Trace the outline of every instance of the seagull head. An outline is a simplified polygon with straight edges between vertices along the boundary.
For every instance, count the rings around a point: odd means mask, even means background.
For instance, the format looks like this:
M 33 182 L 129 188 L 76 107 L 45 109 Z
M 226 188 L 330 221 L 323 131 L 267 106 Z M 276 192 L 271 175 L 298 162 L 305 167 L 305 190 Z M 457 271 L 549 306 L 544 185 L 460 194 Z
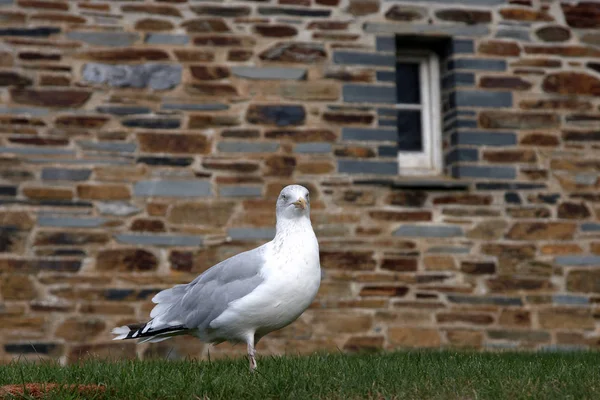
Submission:
M 296 218 L 309 215 L 310 210 L 310 202 L 309 191 L 304 187 L 300 185 L 289 185 L 282 190 L 277 200 L 276 211 L 277 217 Z

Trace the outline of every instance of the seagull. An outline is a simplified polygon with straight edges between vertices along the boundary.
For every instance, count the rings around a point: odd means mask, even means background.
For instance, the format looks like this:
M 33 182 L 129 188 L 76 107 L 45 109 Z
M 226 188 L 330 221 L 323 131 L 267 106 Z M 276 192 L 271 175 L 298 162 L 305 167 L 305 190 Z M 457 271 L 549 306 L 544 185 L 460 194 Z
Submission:
M 293 322 L 310 306 L 319 289 L 321 277 L 318 242 L 310 221 L 310 199 L 308 189 L 299 185 L 288 185 L 281 191 L 276 203 L 276 233 L 274 239 L 254 249 L 240 253 L 211 267 L 188 284 L 181 284 L 157 293 L 152 300 L 156 304 L 150 314 L 150 319 L 147 323 L 115 327 L 112 332 L 116 337 L 112 340 L 138 339 L 138 343 L 158 342 L 180 335 L 192 335 L 207 343 L 217 344 L 226 341 L 232 343 L 246 343 L 251 372 L 256 369 L 255 347 L 261 338 L 271 332 L 282 328 Z

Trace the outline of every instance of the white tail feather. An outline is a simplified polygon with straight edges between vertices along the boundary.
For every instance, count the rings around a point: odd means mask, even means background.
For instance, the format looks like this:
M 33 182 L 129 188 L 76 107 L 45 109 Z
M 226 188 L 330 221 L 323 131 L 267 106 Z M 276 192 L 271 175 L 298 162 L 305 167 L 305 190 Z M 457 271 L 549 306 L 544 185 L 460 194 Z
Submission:
M 118 336 L 112 339 L 114 340 L 121 340 L 125 339 L 131 330 L 128 326 L 122 326 L 120 327 L 116 327 L 112 329 L 111 333 Z

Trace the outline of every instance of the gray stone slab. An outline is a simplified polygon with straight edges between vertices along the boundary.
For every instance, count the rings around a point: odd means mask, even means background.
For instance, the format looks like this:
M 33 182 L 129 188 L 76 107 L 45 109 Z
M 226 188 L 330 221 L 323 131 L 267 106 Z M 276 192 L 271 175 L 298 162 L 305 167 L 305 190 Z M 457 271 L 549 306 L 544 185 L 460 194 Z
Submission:
M 100 214 L 106 215 L 121 216 L 127 216 L 134 215 L 142 211 L 142 209 L 130 203 L 122 201 L 113 201 L 109 202 L 95 202 L 96 207 Z
M 391 141 L 396 142 L 398 139 L 398 134 L 396 129 L 360 128 L 354 128 L 346 127 L 342 129 L 342 139 L 345 140 L 370 141 Z
M 141 114 L 148 114 L 152 112 L 151 108 L 146 107 L 136 106 L 125 106 L 127 105 L 112 106 L 99 106 L 95 109 L 100 113 L 103 113 L 120 116 L 132 115 Z
M 275 228 L 231 228 L 227 231 L 229 237 L 233 240 L 272 240 L 275 235 Z
M 524 301 L 519 297 L 512 297 L 492 296 L 486 297 L 463 295 L 448 294 L 447 297 L 448 301 L 459 304 L 467 304 L 488 305 L 511 306 L 522 306 Z
M 449 65 L 449 69 L 452 70 L 460 69 L 464 70 L 487 71 L 505 71 L 507 68 L 507 64 L 505 60 L 497 59 L 478 59 L 464 58 L 461 58 L 450 61 Z
M 43 164 L 48 163 L 52 164 L 60 162 L 60 164 L 81 165 L 116 165 L 135 165 L 135 158 L 128 158 L 120 157 L 118 158 L 96 158 L 86 159 L 64 158 L 56 159 L 58 158 L 28 158 L 26 161 L 33 164 Z
M 589 173 L 579 173 L 575 175 L 575 182 L 580 185 L 592 186 L 595 185 L 598 179 L 598 175 L 597 174 Z
M 587 222 L 581 224 L 581 231 L 584 232 L 596 232 L 600 231 L 600 223 Z
M 295 153 L 331 153 L 332 147 L 330 143 L 320 142 L 308 142 L 306 143 L 300 143 L 295 145 L 294 150 Z
M 149 87 L 155 90 L 165 90 L 173 88 L 181 82 L 182 74 L 182 65 L 151 63 L 136 65 L 117 65 L 97 63 L 86 63 L 83 68 L 82 77 L 85 82 L 100 84 L 106 84 L 113 87 L 123 87 L 142 88 Z
M 159 246 L 163 246 L 192 247 L 202 246 L 203 241 L 202 236 L 188 235 L 156 234 L 133 234 L 123 233 L 121 234 L 116 234 L 115 239 L 120 243 L 134 245 Z
M 455 0 L 417 0 L 410 4 L 429 3 L 434 3 L 445 4 L 454 6 L 458 4 L 463 5 L 484 6 L 488 6 L 501 5 L 505 3 L 505 0 L 461 0 L 459 3 Z M 395 2 L 399 0 L 384 0 L 387 2 Z
M 277 151 L 279 147 L 279 143 L 267 142 L 219 142 L 217 145 L 217 150 L 221 152 L 235 152 L 258 153 L 273 152 Z
M 219 195 L 222 197 L 262 197 L 262 188 L 254 186 L 224 186 L 219 189 Z
M 185 45 L 189 43 L 189 38 L 187 35 L 179 34 L 152 33 L 148 33 L 145 39 L 145 43 L 149 44 L 158 45 L 175 45 L 173 46 L 181 45 Z
M 376 71 L 376 80 L 380 82 L 395 82 L 396 80 L 396 72 L 394 71 Z
M 346 65 L 362 65 L 373 66 L 394 67 L 396 62 L 396 58 L 394 55 L 375 53 L 366 53 L 354 51 L 336 51 L 333 55 L 333 62 L 337 64 Z
M 459 131 L 454 134 L 452 138 L 452 145 L 476 145 L 499 146 L 509 146 L 517 144 L 517 138 L 515 133 L 509 132 L 499 132 L 477 131 Z
M 77 141 L 78 146 L 84 150 L 96 151 L 109 152 L 113 152 L 132 153 L 136 151 L 137 147 L 137 143 L 117 142 L 103 142 L 81 141 Z
M 375 103 L 396 104 L 396 86 L 370 85 L 345 84 L 342 89 L 343 97 L 344 101 L 348 103 Z
M 132 128 L 159 129 L 178 129 L 181 125 L 181 120 L 177 118 L 153 117 L 147 118 L 133 118 L 122 120 L 121 123 L 124 126 Z
M 471 165 L 459 165 L 452 167 L 453 176 L 456 177 L 482 178 L 499 179 L 516 179 L 517 174 L 516 167 L 512 166 L 493 166 Z
M 371 161 L 349 160 L 338 160 L 337 164 L 339 173 L 356 174 L 366 174 L 389 175 L 398 175 L 398 163 L 395 161 L 391 162 L 381 161 Z
M 451 45 L 451 52 L 454 54 L 467 54 L 474 53 L 475 49 L 473 40 L 461 39 L 453 39 Z
M 57 168 L 44 168 L 41 173 L 41 179 L 51 181 L 84 181 L 88 180 L 92 173 L 91 169 L 79 169 Z
M 455 149 L 446 155 L 445 160 L 446 164 L 451 164 L 457 162 L 469 162 L 478 161 L 479 157 L 479 153 L 477 149 Z
M 139 34 L 127 32 L 105 32 L 83 31 L 72 31 L 66 33 L 66 37 L 72 40 L 84 42 L 91 45 L 97 46 L 120 47 L 128 47 L 133 45 L 139 38 Z
M 10 147 L 0 146 L 0 154 L 17 154 L 26 156 L 27 155 L 58 155 L 73 156 L 76 154 L 74 150 L 69 149 L 57 148 L 50 148 L 28 147 Z
M 488 35 L 490 32 L 489 28 L 485 25 L 480 24 L 472 25 L 432 25 L 412 24 L 388 23 L 366 22 L 363 27 L 364 32 L 375 34 L 390 34 L 394 33 L 403 34 L 418 34 L 422 33 L 447 35 L 452 36 L 457 36 L 478 37 Z
M 45 108 L 23 107 L 12 107 L 0 106 L 0 114 L 9 115 L 21 115 L 40 116 L 44 116 L 50 114 L 50 110 Z
M 408 224 L 400 226 L 397 230 L 393 232 L 393 236 L 408 237 L 419 237 L 442 238 L 460 237 L 464 236 L 463 230 L 460 226 L 444 225 L 414 225 Z
M 396 51 L 396 40 L 395 36 L 379 36 L 377 37 L 376 38 L 376 50 L 382 52 L 390 52 L 395 53 Z
M 231 69 L 232 74 L 240 78 L 258 80 L 301 80 L 305 79 L 307 72 L 305 68 L 264 67 L 243 66 L 233 66 Z
M 212 193 L 210 182 L 198 180 L 148 180 L 137 182 L 134 186 L 134 196 L 149 197 L 155 196 L 160 197 L 203 197 L 210 196 Z
M 473 86 L 475 83 L 475 76 L 473 73 L 461 72 L 455 72 L 447 76 L 442 79 L 442 88 L 447 89 L 458 86 Z
M 587 297 L 581 296 L 561 294 L 554 294 L 552 298 L 553 303 L 559 305 L 589 305 L 589 300 Z
M 454 93 L 454 105 L 457 107 L 484 107 L 493 108 L 512 107 L 513 102 L 512 93 L 510 92 L 504 92 L 496 91 L 492 92 L 477 90 L 469 91 L 463 90 L 459 90 Z
M 230 109 L 228 105 L 219 103 L 207 103 L 203 104 L 189 103 L 164 103 L 161 107 L 162 110 L 177 111 L 218 111 Z
M 530 42 L 531 40 L 530 34 L 528 30 L 519 29 L 503 28 L 499 28 L 496 33 L 495 37 L 505 39 L 513 39 L 526 42 Z
M 39 215 L 37 219 L 37 225 L 41 227 L 59 227 L 82 228 L 94 228 L 101 227 L 106 221 L 106 219 L 98 217 L 92 218 L 83 218 L 63 216 Z
M 600 266 L 600 255 L 562 255 L 554 257 L 555 263 L 559 265 L 566 266 Z

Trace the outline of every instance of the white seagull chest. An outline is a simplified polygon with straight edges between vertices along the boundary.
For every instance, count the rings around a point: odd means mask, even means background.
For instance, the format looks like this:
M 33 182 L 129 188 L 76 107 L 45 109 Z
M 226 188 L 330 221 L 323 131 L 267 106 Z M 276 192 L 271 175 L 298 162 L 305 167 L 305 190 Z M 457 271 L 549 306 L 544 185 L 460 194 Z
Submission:
M 266 280 L 250 294 L 231 303 L 229 308 L 211 324 L 211 327 L 226 330 L 231 333 L 236 332 L 236 336 L 244 336 L 251 330 L 255 331 L 258 337 L 288 325 L 300 316 L 310 305 L 314 299 L 319 289 L 321 276 L 318 245 L 315 234 L 311 231 L 292 240 L 287 240 L 279 246 L 272 242 L 269 250 L 268 261 L 261 272 Z

